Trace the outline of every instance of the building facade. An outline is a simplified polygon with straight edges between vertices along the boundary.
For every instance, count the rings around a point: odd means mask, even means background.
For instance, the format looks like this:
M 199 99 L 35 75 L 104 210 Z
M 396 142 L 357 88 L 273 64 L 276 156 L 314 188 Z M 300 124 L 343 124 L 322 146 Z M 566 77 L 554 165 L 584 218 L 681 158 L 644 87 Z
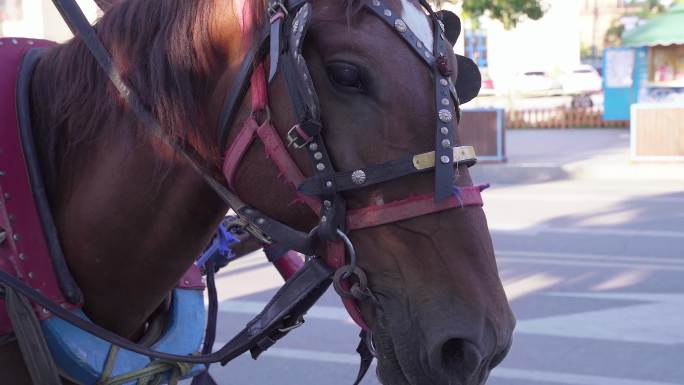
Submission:
M 0 34 L 3 36 L 10 36 L 40 38 L 44 38 L 60 42 L 69 39 L 72 35 L 53 4 L 51 0 L 0 0 Z M 99 14 L 99 10 L 96 5 L 92 0 L 77 0 L 84 12 L 91 22 L 95 20 Z

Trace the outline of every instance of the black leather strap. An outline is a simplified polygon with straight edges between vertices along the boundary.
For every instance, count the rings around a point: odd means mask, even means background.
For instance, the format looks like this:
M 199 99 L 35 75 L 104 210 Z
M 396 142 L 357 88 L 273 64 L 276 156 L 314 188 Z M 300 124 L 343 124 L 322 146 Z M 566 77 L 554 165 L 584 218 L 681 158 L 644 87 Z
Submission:
M 19 74 L 16 93 L 17 115 L 21 142 L 34 200 L 36 204 L 50 254 L 54 271 L 60 288 L 66 300 L 73 304 L 81 303 L 83 299 L 82 293 L 69 270 L 59 240 L 57 230 L 52 217 L 52 212 L 49 206 L 46 189 L 36 150 L 31 122 L 30 107 L 30 80 L 35 65 L 45 50 L 39 47 L 28 51 L 23 60 Z
M 359 335 L 360 339 L 359 345 L 358 345 L 356 350 L 359 355 L 360 359 L 360 363 L 358 373 L 353 385 L 358 385 L 362 381 L 371 365 L 374 357 L 370 350 L 368 346 L 366 331 L 362 330 Z
M 41 293 L 33 289 L 20 280 L 0 270 L 0 283 L 9 287 L 33 303 L 37 304 L 69 323 L 108 342 L 123 348 L 149 357 L 163 360 L 202 364 L 218 362 L 224 364 L 250 349 L 253 356 L 257 356 L 270 346 L 263 341 L 275 341 L 285 335 L 291 329 L 330 286 L 333 272 L 320 258 L 315 258 L 307 260 L 303 267 L 285 283 L 261 313 L 254 318 L 240 333 L 216 352 L 197 356 L 184 356 L 156 351 L 130 341 L 101 327 L 81 318 L 73 313 L 60 307 Z
M 230 130 L 234 122 L 238 110 L 246 94 L 250 87 L 250 79 L 257 63 L 265 57 L 267 44 L 270 33 L 269 25 L 265 24 L 258 36 L 257 42 L 251 45 L 242 62 L 239 70 L 225 98 L 219 120 L 217 124 L 219 145 L 222 152 L 225 149 Z
M 337 172 L 334 176 L 337 191 L 342 192 L 366 187 L 396 179 L 410 175 L 434 170 L 434 167 L 421 169 L 417 169 L 414 165 L 413 159 L 414 155 L 410 155 L 399 159 L 386 162 L 382 164 L 370 166 L 365 168 L 352 171 Z M 298 187 L 299 191 L 306 195 L 314 196 L 318 196 L 323 194 L 325 190 L 324 178 L 320 175 L 316 175 L 308 178 Z M 462 162 L 459 161 L 454 163 L 457 166 L 463 165 L 470 167 L 476 163 L 476 159 L 468 159 Z

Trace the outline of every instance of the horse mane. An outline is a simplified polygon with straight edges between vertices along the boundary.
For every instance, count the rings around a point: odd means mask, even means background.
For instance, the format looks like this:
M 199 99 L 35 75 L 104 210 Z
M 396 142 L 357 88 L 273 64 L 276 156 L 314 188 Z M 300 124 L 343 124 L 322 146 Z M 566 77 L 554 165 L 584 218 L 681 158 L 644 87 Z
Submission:
M 166 134 L 183 144 L 191 141 L 198 151 L 209 155 L 216 151 L 214 122 L 207 122 L 202 103 L 207 101 L 227 60 L 210 41 L 209 28 L 214 2 L 210 0 L 123 0 L 111 7 L 95 24 L 97 34 L 114 59 L 114 63 L 125 81 L 138 95 L 141 102 L 158 120 Z M 96 141 L 106 133 L 121 127 L 115 134 L 127 137 L 133 140 L 144 133 L 144 129 L 131 113 L 105 74 L 80 39 L 74 39 L 48 50 L 37 65 L 32 81 L 33 126 L 42 128 L 36 134 L 49 187 L 67 160 L 71 163 L 75 157 L 88 157 L 89 143 Z

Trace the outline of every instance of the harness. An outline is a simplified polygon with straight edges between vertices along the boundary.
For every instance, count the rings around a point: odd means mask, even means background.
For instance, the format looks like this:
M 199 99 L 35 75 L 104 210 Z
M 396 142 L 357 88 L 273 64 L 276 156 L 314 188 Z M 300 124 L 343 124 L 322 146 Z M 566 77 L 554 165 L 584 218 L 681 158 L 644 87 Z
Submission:
M 301 50 L 313 12 L 310 0 L 269 0 L 266 24 L 256 27 L 251 16 L 244 19 L 243 32 L 258 29 L 257 37 L 246 53 L 233 86 L 226 95 L 218 126 L 220 148 L 224 151 L 223 175 L 228 188 L 200 165 L 197 154 L 178 145 L 173 138 L 164 135 L 155 117 L 140 102 L 135 92 L 125 84 L 106 49 L 74 0 L 53 0 L 72 32 L 82 40 L 132 111 L 149 131 L 179 153 L 204 180 L 239 216 L 244 229 L 263 242 L 267 254 L 287 280 L 262 312 L 249 322 L 243 330 L 222 348 L 212 353 L 213 331 L 216 321 L 216 296 L 211 263 L 207 269 L 210 302 L 206 334 L 201 355 L 151 348 L 133 343 L 87 321 L 82 315 L 59 306 L 59 302 L 28 285 L 24 276 L 14 277 L 0 270 L 0 284 L 32 302 L 36 308 L 57 316 L 55 323 L 69 325 L 92 334 L 97 340 L 158 361 L 194 364 L 225 363 L 249 350 L 254 358 L 303 322 L 303 316 L 333 282 L 350 315 L 362 329 L 362 342 L 357 349 L 362 357 L 362 365 L 356 383 L 360 382 L 372 359 L 369 330 L 358 308 L 358 301 L 370 301 L 377 304 L 364 272 L 357 264 L 357 255 L 347 233 L 459 207 L 482 205 L 481 191 L 485 186 L 454 187 L 454 167 L 473 165 L 477 161 L 472 147 L 454 147 L 454 135 L 460 115 L 459 100 L 447 60 L 451 47 L 446 40 L 444 26 L 425 0 L 419 0 L 431 17 L 434 30 L 434 46 L 430 50 L 382 0 L 362 0 L 363 7 L 379 18 L 397 33 L 431 71 L 434 84 L 435 122 L 435 148 L 431 152 L 408 155 L 399 159 L 354 170 L 336 171 L 324 143 L 319 101 Z M 245 204 L 229 188 L 233 187 L 235 173 L 245 153 L 257 139 L 263 142 L 266 153 L 289 184 L 297 188 L 299 197 L 319 216 L 319 224 L 309 232 L 298 231 Z M 435 174 L 435 189 L 433 193 L 409 197 L 391 203 L 348 210 L 342 193 L 433 170 Z M 296 120 L 283 139 L 270 120 L 267 95 L 268 84 L 280 71 L 284 77 Z M 245 121 L 230 146 L 226 148 L 228 136 L 242 101 L 249 90 L 252 96 L 252 114 Z M 306 151 L 313 165 L 314 175 L 306 177 L 293 160 L 290 151 Z M 291 260 L 291 250 L 310 256 L 300 268 Z M 267 55 L 270 61 L 268 78 L 264 67 Z M 196 375 L 197 371 L 187 371 L 186 375 Z

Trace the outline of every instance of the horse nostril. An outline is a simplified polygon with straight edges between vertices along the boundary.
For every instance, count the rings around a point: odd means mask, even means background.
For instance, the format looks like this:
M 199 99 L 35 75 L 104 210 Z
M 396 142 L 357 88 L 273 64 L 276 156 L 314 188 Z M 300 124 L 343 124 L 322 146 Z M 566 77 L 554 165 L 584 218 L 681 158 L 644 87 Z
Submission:
M 456 375 L 461 378 L 467 378 L 478 369 L 483 358 L 476 346 L 466 340 L 458 338 L 451 338 L 443 343 L 440 350 L 440 359 L 441 369 L 449 375 Z

